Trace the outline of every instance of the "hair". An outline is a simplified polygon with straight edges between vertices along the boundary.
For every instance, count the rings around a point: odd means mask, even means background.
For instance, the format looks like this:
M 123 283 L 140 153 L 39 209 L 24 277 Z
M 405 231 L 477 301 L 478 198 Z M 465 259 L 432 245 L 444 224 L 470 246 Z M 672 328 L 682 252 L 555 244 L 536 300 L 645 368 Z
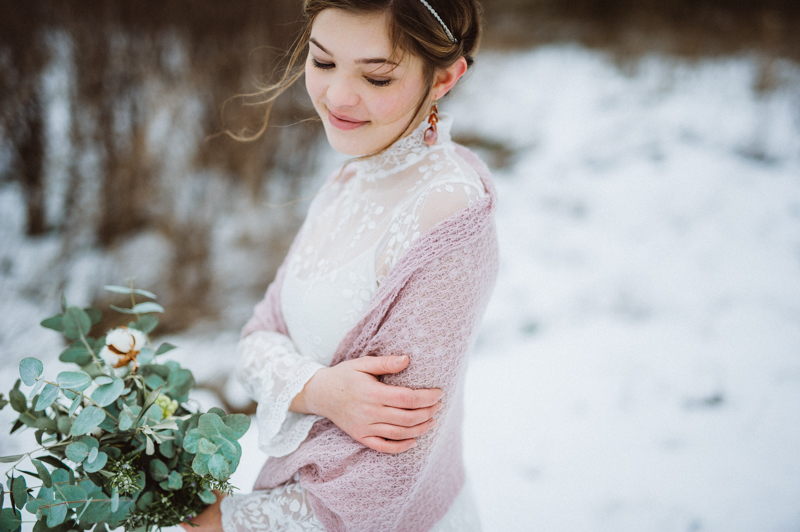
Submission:
M 278 97 L 292 86 L 304 73 L 305 57 L 313 23 L 317 15 L 327 9 L 340 9 L 348 13 L 357 15 L 372 14 L 384 14 L 388 16 L 393 55 L 409 53 L 421 59 L 423 67 L 424 89 L 417 104 L 415 112 L 406 130 L 417 120 L 428 98 L 437 72 L 454 64 L 460 57 L 464 57 L 469 68 L 473 63 L 473 56 L 477 49 L 481 35 L 480 8 L 477 0 L 428 0 L 452 34 L 456 42 L 451 41 L 442 25 L 420 0 L 305 0 L 303 7 L 303 29 L 288 52 L 288 63 L 278 81 L 261 88 L 257 92 L 243 96 L 256 98 L 265 105 L 264 118 L 260 128 L 253 136 L 237 135 L 227 130 L 223 132 L 238 141 L 252 141 L 261 137 L 267 128 L 273 104 Z M 405 135 L 404 130 L 389 145 Z

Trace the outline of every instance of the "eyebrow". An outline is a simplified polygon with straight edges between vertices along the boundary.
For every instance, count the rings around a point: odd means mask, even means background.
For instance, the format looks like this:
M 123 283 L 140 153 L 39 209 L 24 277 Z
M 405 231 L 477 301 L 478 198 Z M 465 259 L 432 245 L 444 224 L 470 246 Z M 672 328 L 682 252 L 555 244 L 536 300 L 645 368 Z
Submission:
M 398 63 L 389 60 L 384 58 L 365 58 L 361 59 L 358 59 L 354 62 L 357 64 L 387 64 L 395 66 L 398 66 Z M 333 56 L 330 52 L 315 39 L 312 37 L 308 40 L 322 51 L 328 55 Z

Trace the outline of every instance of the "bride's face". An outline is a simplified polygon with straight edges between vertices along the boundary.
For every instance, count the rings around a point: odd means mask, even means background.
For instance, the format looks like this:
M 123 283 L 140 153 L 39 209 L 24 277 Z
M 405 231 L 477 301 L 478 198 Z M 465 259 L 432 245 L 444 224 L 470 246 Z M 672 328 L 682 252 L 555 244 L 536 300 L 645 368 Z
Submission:
M 353 15 L 339 9 L 327 9 L 315 17 L 312 27 L 305 69 L 306 88 L 323 123 L 328 140 L 334 149 L 348 155 L 362 155 L 379 151 L 399 135 L 405 133 L 425 88 L 421 61 L 407 52 L 396 64 L 390 61 L 392 47 L 385 15 Z M 416 119 L 411 128 L 418 124 Z

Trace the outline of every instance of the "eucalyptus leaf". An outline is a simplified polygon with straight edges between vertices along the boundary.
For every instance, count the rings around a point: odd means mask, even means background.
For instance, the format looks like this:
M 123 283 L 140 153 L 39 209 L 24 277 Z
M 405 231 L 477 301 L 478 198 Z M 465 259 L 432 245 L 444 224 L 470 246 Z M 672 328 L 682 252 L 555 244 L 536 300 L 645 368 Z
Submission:
M 148 491 L 141 494 L 136 503 L 136 505 L 140 510 L 145 510 L 151 505 L 153 501 L 154 495 L 152 491 Z
M 169 474 L 169 469 L 166 464 L 162 461 L 158 459 L 154 459 L 150 461 L 149 469 L 150 473 L 153 479 L 157 481 L 161 481 L 167 479 Z
M 65 311 L 63 319 L 64 334 L 67 338 L 75 340 L 80 338 L 88 334 L 91 328 L 91 320 L 85 311 L 81 308 L 72 306 Z
M 64 329 L 63 324 L 63 314 L 59 314 L 50 317 L 40 322 L 40 326 L 54 330 L 58 332 L 63 332 Z
M 138 361 L 140 365 L 151 364 L 154 359 L 154 353 L 152 349 L 148 348 L 143 348 L 137 357 L 137 361 Z
M 141 289 L 132 288 L 114 285 L 105 285 L 103 288 L 108 291 L 116 293 L 127 294 L 135 294 L 142 295 L 151 299 L 157 299 L 157 297 L 154 293 Z
M 220 480 L 227 480 L 231 475 L 231 470 L 230 465 L 227 460 L 217 453 L 208 459 L 208 470 L 215 479 Z
M 87 492 L 83 487 L 76 485 L 65 485 L 60 488 L 60 493 L 63 498 L 67 502 L 67 506 L 71 509 L 76 509 L 82 506 L 87 498 Z
M 76 463 L 81 463 L 88 457 L 89 453 L 89 449 L 84 443 L 80 442 L 73 442 L 66 447 L 65 451 L 67 458 Z
M 170 372 L 166 385 L 166 392 L 181 403 L 181 398 L 187 395 L 191 389 L 195 386 L 195 380 L 191 372 L 187 369 L 183 368 Z
M 18 412 L 23 413 L 27 411 L 28 404 L 24 394 L 19 390 L 18 385 L 20 381 L 17 381 L 17 386 L 9 391 L 9 401 L 13 409 Z
M 62 523 L 66 516 L 68 508 L 66 503 L 62 501 L 58 501 L 51 504 L 49 510 L 47 517 L 47 525 L 50 529 Z
M 167 342 L 163 342 L 160 346 L 155 353 L 156 356 L 163 354 L 171 350 L 176 348 L 177 347 Z
M 82 397 L 81 395 L 76 395 L 74 399 L 69 408 L 69 413 L 68 411 L 69 416 L 73 416 L 76 411 L 78 407 L 81 403 Z
M 12 508 L 5 508 L 0 511 L 0 532 L 12 532 L 19 530 L 21 522 L 21 516 L 20 512 Z
M 44 388 L 42 392 L 38 397 L 36 401 L 34 410 L 39 411 L 43 410 L 52 404 L 58 396 L 59 391 L 59 387 L 55 385 L 48 383 Z
M 141 316 L 133 326 L 135 328 L 146 334 L 148 334 L 154 330 L 158 325 L 159 321 L 157 317 L 150 314 L 146 314 Z
M 250 417 L 244 414 L 232 414 L 224 417 L 223 420 L 224 424 L 228 426 L 232 431 L 232 436 L 237 439 L 242 438 L 249 428 L 251 423 Z
M 211 490 L 205 489 L 198 494 L 199 498 L 205 503 L 209 505 L 215 503 L 217 499 L 215 494 Z
M 32 514 L 36 514 L 41 506 L 48 504 L 49 501 L 39 498 L 30 498 L 26 506 L 26 511 Z
M 22 509 L 27 502 L 28 498 L 27 488 L 24 476 L 14 477 L 11 483 L 11 490 L 14 496 L 15 507 Z
M 89 316 L 90 320 L 92 326 L 96 325 L 102 321 L 103 314 L 99 309 L 92 307 L 88 307 L 83 309 L 85 313 Z
M 137 414 L 133 412 L 127 404 L 123 404 L 122 412 L 120 413 L 118 426 L 121 431 L 126 431 L 133 427 Z
M 29 357 L 22 360 L 19 365 L 19 370 L 22 381 L 28 386 L 32 386 L 43 373 L 43 365 L 41 361 L 33 357 Z
M 101 407 L 109 405 L 115 401 L 121 394 L 124 388 L 124 383 L 121 379 L 115 378 L 111 383 L 102 385 L 97 388 L 92 392 L 91 399 L 97 403 Z
M 59 433 L 66 435 L 70 434 L 71 428 L 71 423 L 72 421 L 70 417 L 62 415 L 57 418 L 57 429 Z
M 111 505 L 109 501 L 98 501 L 93 499 L 87 506 L 80 518 L 80 522 L 89 524 L 101 521 L 111 512 Z M 106 498 L 103 494 L 98 493 L 98 498 Z
M 111 383 L 115 379 L 110 376 L 106 375 L 100 375 L 94 378 L 94 382 L 99 386 L 105 385 Z
M 43 484 L 47 488 L 52 488 L 52 479 L 49 470 L 43 465 L 41 461 L 35 459 L 31 459 L 31 461 L 35 467 L 39 477 Z
M 196 454 L 192 462 L 192 468 L 197 475 L 204 476 L 209 474 L 208 462 L 211 456 L 212 455 Z
M 190 453 L 194 454 L 198 452 L 198 445 L 200 440 L 204 439 L 202 435 L 197 429 L 193 429 L 187 433 L 183 443 L 183 448 Z
M 92 356 L 85 346 L 82 342 L 77 342 L 64 350 L 59 356 L 60 361 L 68 363 L 74 363 L 82 366 L 88 364 L 92 361 Z
M 68 389 L 78 392 L 85 390 L 92 383 L 92 379 L 86 372 L 76 372 L 68 371 L 59 373 L 57 380 L 58 383 L 61 388 Z
M 106 453 L 102 451 L 96 454 L 96 459 L 94 460 L 87 459 L 83 464 L 84 470 L 90 473 L 96 472 L 102 469 L 106 465 L 108 457 Z
M 102 423 L 106 416 L 105 412 L 96 406 L 88 406 L 82 410 L 73 423 L 71 431 L 71 435 L 80 435 L 88 433 Z
M 11 463 L 16 462 L 23 458 L 26 454 L 21 454 L 19 455 L 12 455 L 1 457 L 0 458 L 0 463 Z
M 110 503 L 111 512 L 116 512 L 119 506 L 119 493 L 117 489 L 116 488 L 113 490 L 113 494 Z
M 152 312 L 160 313 L 164 313 L 164 308 L 160 305 L 156 303 L 152 302 L 143 302 L 145 303 L 140 303 L 131 308 L 130 310 L 137 314 L 154 313 Z
M 32 399 L 34 396 L 38 394 L 45 383 L 43 379 L 39 379 L 41 380 L 37 380 L 30 392 L 29 391 L 28 397 Z
M 99 452 L 99 448 L 97 447 L 92 447 L 89 452 L 87 459 L 90 461 L 95 461 Z
M 217 452 L 218 447 L 205 438 L 203 438 L 198 442 L 197 451 L 198 453 L 207 454 L 213 454 Z
M 171 490 L 177 490 L 182 488 L 183 484 L 182 475 L 177 471 L 172 470 L 170 473 L 168 479 L 168 488 Z
M 222 436 L 233 437 L 233 430 L 225 424 L 218 415 L 211 413 L 207 413 L 200 416 L 198 427 L 198 431 L 204 436 L 208 438 L 215 436 Z

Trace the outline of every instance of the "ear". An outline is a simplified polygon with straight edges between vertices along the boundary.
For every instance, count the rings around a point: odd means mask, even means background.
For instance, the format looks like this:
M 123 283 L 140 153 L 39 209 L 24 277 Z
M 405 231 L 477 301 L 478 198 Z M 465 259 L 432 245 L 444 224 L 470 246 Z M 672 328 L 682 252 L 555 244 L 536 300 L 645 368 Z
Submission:
M 440 70 L 437 74 L 432 89 L 432 93 L 436 100 L 440 99 L 449 92 L 449 91 L 466 72 L 468 67 L 466 60 L 463 56 L 446 69 Z

